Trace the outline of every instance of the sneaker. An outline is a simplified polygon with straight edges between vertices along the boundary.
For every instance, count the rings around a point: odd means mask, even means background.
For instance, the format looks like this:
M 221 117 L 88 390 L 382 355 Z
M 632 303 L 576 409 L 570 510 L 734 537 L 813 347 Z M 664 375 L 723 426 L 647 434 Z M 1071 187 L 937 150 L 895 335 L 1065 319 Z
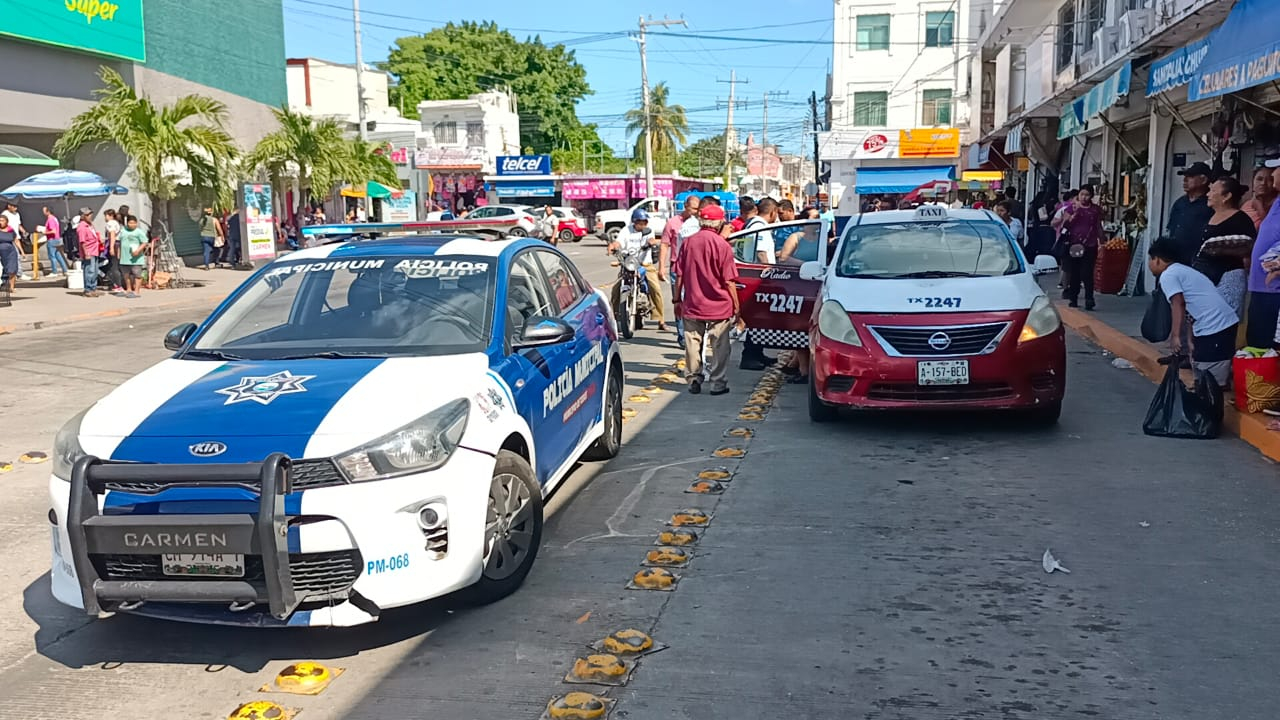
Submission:
M 727 387 L 724 388 L 710 391 L 708 395 L 715 396 L 721 396 L 729 393 L 730 389 Z
M 124 297 L 130 299 L 136 299 L 141 298 L 139 294 L 132 292 L 124 293 Z
M 690 381 L 689 390 L 690 394 L 698 395 L 702 392 L 702 383 L 699 378 L 695 378 Z

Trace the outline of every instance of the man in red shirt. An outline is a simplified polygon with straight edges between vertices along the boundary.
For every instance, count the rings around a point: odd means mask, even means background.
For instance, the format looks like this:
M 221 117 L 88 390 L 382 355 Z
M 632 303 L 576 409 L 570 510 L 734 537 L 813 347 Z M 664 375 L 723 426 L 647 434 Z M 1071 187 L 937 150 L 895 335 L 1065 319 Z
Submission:
M 731 350 L 729 332 L 739 317 L 739 301 L 736 290 L 737 271 L 732 249 L 718 233 L 726 218 L 722 207 L 707 204 L 699 213 L 702 229 L 683 242 L 676 263 L 677 283 L 675 313 L 685 320 L 686 346 L 686 373 L 690 382 L 689 393 L 700 394 L 702 387 L 704 345 L 708 356 L 705 370 L 710 389 L 709 394 L 714 396 L 728 393 L 727 368 Z
M 680 246 L 684 239 L 697 232 L 698 221 L 697 215 L 701 202 L 699 196 L 691 194 L 686 197 L 682 212 L 670 218 L 664 228 L 661 240 L 658 278 L 659 282 L 667 282 L 669 268 L 671 272 L 670 279 L 674 299 L 676 290 L 676 263 Z M 685 332 L 683 320 L 677 315 L 675 320 L 678 346 L 683 350 L 686 346 Z

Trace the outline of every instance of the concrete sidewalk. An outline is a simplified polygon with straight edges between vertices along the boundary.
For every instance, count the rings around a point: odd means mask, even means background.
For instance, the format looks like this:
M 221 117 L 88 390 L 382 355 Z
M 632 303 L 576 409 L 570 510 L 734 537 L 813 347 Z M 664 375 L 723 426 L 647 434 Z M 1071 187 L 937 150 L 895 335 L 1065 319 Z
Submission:
M 1117 356 L 1129 360 L 1140 373 L 1158 384 L 1163 379 L 1166 368 L 1158 363 L 1158 359 L 1169 353 L 1165 345 L 1153 345 L 1140 336 L 1141 321 L 1150 302 L 1150 295 L 1135 297 L 1099 295 L 1097 309 L 1093 312 L 1070 308 L 1060 299 L 1061 291 L 1053 288 L 1050 282 L 1044 281 L 1045 290 L 1055 301 L 1065 324 L 1079 335 Z M 1238 411 L 1234 404 L 1234 393 L 1228 390 L 1224 428 L 1255 447 L 1265 456 L 1275 461 L 1280 461 L 1280 432 L 1267 430 L 1268 416 L 1261 414 L 1251 414 Z M 1190 381 L 1190 372 L 1184 372 L 1184 378 Z
M 157 310 L 187 307 L 201 310 L 210 308 L 229 293 L 249 276 L 248 272 L 224 269 L 202 270 L 188 267 L 183 272 L 184 279 L 198 284 L 193 287 L 149 291 L 144 289 L 139 298 L 131 299 L 104 294 L 96 298 L 86 298 L 80 291 L 67 289 L 65 278 L 49 278 L 38 281 L 20 281 L 9 307 L 0 306 L 0 335 Z

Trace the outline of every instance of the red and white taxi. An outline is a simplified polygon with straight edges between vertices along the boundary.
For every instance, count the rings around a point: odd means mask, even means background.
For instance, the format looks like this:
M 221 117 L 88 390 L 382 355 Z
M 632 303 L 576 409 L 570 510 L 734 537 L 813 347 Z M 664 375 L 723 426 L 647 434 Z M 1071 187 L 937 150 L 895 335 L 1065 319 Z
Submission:
M 846 228 L 830 262 L 822 255 L 800 267 L 800 279 L 822 283 L 809 324 L 809 343 L 812 350 L 809 411 L 814 422 L 834 420 L 838 407 L 898 409 L 1019 409 L 1045 425 L 1057 422 L 1065 389 L 1065 332 L 1057 313 L 1003 222 L 986 210 L 953 210 L 941 205 L 924 205 L 917 209 L 864 214 L 853 219 Z

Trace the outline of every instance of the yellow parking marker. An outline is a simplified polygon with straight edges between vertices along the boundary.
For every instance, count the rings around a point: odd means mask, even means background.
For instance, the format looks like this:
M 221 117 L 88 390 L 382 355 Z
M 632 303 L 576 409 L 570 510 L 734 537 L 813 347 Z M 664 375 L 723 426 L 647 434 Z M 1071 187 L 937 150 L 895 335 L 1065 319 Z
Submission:
M 277 675 L 272 685 L 267 685 L 260 688 L 260 692 L 278 692 L 302 695 L 317 695 L 324 691 L 345 670 L 341 668 L 331 668 L 319 663 L 305 661 L 288 666 Z
M 12 462 L 6 461 L 0 461 L 0 473 L 5 473 L 9 472 L 13 470 L 13 466 Z
M 722 494 L 726 491 L 726 486 L 720 482 L 709 480 L 697 480 L 688 487 L 684 492 L 690 494 L 698 494 L 717 495 Z
M 635 573 L 631 581 L 627 583 L 626 588 L 636 590 L 647 590 L 667 592 L 674 591 L 681 577 L 666 568 L 653 567 L 643 569 Z
M 776 396 L 774 394 L 766 392 L 757 392 L 748 399 L 748 404 L 759 405 L 767 405 L 773 402 Z
M 622 412 L 622 416 L 624 420 L 628 420 L 637 416 L 638 412 L 635 408 L 623 408 Z
M 746 405 L 741 408 L 740 412 L 745 413 L 756 413 L 763 414 L 767 412 L 768 408 L 762 405 Z
M 655 379 L 655 384 L 671 384 L 679 381 L 680 379 L 679 374 L 668 371 L 661 374 Z
M 641 404 L 651 403 L 651 398 L 645 395 L 641 394 L 637 394 L 629 397 L 627 402 L 631 402 Z
M 718 449 L 713 452 L 713 456 L 720 458 L 740 458 L 746 456 L 746 451 L 744 448 L 736 447 L 730 447 L 726 446 Z
M 663 392 L 662 388 L 656 385 L 650 385 L 652 386 L 645 387 L 642 392 L 652 395 L 659 394 Z
M 693 530 L 682 528 L 677 529 L 665 530 L 660 533 L 656 544 L 660 546 L 688 546 L 695 545 L 699 539 L 697 533 Z
M 46 462 L 50 459 L 46 453 L 38 451 L 30 451 L 23 454 L 18 458 L 20 462 L 28 464 L 36 464 Z
M 733 427 L 726 431 L 724 437 L 744 438 L 748 439 L 753 437 L 754 431 L 748 428 L 742 427 Z
M 763 420 L 763 415 L 759 413 L 751 412 L 752 413 L 744 412 L 738 415 L 737 419 L 744 421 L 758 421 Z
M 686 360 L 682 358 L 683 359 L 678 359 L 675 363 L 675 368 L 682 370 L 686 368 Z
M 636 666 L 635 660 L 625 660 L 613 654 L 593 654 L 583 658 L 577 658 L 572 667 L 565 677 L 564 682 L 571 684 L 587 684 L 613 686 L 624 686 Z
M 228 716 L 228 720 L 288 720 L 296 714 L 296 710 L 287 709 L 273 702 L 267 701 L 252 701 L 241 705 Z
M 685 509 L 676 512 L 669 521 L 669 525 L 673 527 L 705 527 L 709 525 L 713 517 L 700 509 Z
M 685 567 L 693 557 L 689 552 L 680 548 L 663 546 L 648 552 L 643 565 L 650 567 Z
M 622 657 L 636 657 L 666 649 L 666 645 L 657 642 L 650 636 L 642 631 L 631 628 L 617 631 L 591 645 L 592 649 Z
M 698 475 L 698 479 L 717 481 L 728 481 L 732 476 L 732 472 L 726 467 L 720 467 L 712 468 L 701 471 Z
M 596 720 L 606 717 L 615 700 L 585 692 L 571 692 L 557 697 L 548 702 L 547 708 L 542 717 L 552 720 Z

